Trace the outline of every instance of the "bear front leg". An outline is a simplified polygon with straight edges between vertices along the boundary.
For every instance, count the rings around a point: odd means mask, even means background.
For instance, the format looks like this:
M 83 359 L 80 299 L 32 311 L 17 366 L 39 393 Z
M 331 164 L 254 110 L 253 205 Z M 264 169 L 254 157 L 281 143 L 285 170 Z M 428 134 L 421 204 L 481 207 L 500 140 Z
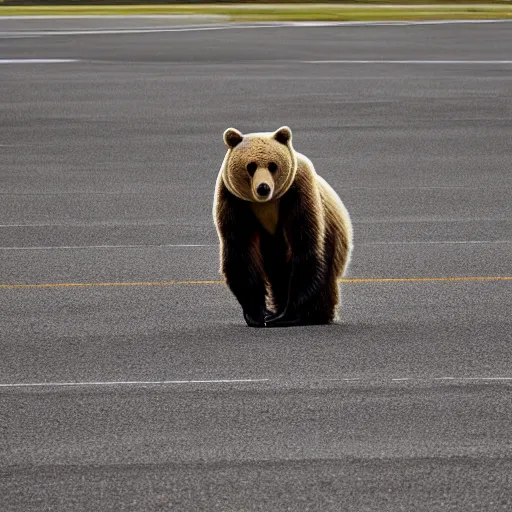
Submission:
M 259 233 L 253 215 L 246 202 L 239 199 L 230 194 L 220 179 L 217 190 L 214 209 L 217 229 L 221 244 L 221 271 L 230 290 L 235 296 L 242 308 L 245 321 L 250 327 L 263 327 L 265 316 L 269 313 L 266 309 L 266 289 L 263 276 Z
M 315 313 L 323 303 L 322 296 L 322 286 L 323 262 L 310 250 L 301 254 L 293 258 L 288 290 L 288 300 L 285 309 L 279 314 L 272 316 L 270 315 L 265 318 L 265 327 L 283 327 L 303 325 L 311 323 L 323 323 L 313 319 Z
M 265 318 L 268 313 L 265 300 L 266 290 L 264 281 L 259 268 L 250 250 L 237 244 L 232 243 L 224 247 L 222 258 L 223 262 L 222 268 L 226 281 L 227 286 L 235 296 L 242 307 L 244 318 L 248 326 L 253 327 L 263 327 Z
M 288 285 L 288 295 L 286 305 L 283 311 L 273 316 L 268 316 L 265 321 L 265 327 L 280 327 L 318 323 L 327 323 L 328 313 L 326 309 L 326 268 L 322 245 L 323 233 L 322 211 L 317 208 L 311 208 L 312 204 L 320 205 L 321 201 L 318 192 L 311 183 L 298 183 L 283 199 L 281 206 L 284 215 L 283 222 L 286 239 L 290 245 L 291 253 L 291 268 Z

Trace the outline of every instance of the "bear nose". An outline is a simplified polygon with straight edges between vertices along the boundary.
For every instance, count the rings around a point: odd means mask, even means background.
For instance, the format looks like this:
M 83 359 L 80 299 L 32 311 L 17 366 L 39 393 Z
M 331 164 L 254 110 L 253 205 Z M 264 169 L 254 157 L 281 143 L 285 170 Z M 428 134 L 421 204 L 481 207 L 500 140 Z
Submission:
M 269 195 L 271 190 L 269 185 L 265 183 L 260 183 L 262 184 L 258 185 L 257 190 L 256 190 L 259 196 L 264 197 L 268 196 Z

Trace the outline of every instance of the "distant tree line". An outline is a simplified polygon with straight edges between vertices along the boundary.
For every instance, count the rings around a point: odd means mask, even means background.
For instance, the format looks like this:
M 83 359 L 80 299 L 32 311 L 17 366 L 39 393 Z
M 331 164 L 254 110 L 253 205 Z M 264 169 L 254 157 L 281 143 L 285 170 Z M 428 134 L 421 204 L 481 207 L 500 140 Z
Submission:
M 146 1 L 136 0 L 0 0 L 0 5 L 11 6 L 42 6 L 63 5 L 70 6 L 74 5 L 78 6 L 83 5 L 165 5 L 188 4 L 223 4 L 246 3 L 256 4 L 275 3 L 330 3 L 334 4 L 353 3 L 378 3 L 376 4 L 394 3 L 393 1 L 386 0 L 382 1 L 378 0 L 351 0 L 347 1 L 339 0 L 150 0 Z M 433 0 L 398 0 L 395 3 L 426 3 Z M 484 0 L 474 0 L 480 2 Z M 434 0 L 435 3 L 440 0 Z
M 105 5 L 165 5 L 186 4 L 217 3 L 244 3 L 244 0 L 224 0 L 207 2 L 203 0 L 151 0 L 147 1 L 135 0 L 0 0 L 0 5 L 9 6 L 45 6 L 62 5 L 66 6 Z M 255 3 L 268 3 L 255 0 Z
M 137 0 L 0 0 L 0 6 L 44 6 L 61 5 L 65 6 L 96 5 L 166 5 L 189 4 L 236 4 L 251 3 L 255 4 L 276 3 L 317 3 L 350 4 L 358 3 L 373 4 L 429 4 L 458 3 L 467 4 L 490 3 L 499 3 L 510 4 L 512 0 L 149 0 L 145 1 Z
M 150 0 L 146 1 L 136 0 L 0 0 L 0 5 L 11 6 L 44 6 L 61 5 L 70 6 L 74 5 L 78 6 L 83 5 L 164 5 L 189 4 L 213 4 L 246 3 L 318 3 L 318 0 L 210 0 Z M 339 0 L 321 0 L 321 3 L 345 3 Z
M 386 3 L 386 1 L 372 0 L 352 0 L 348 1 L 338 0 L 150 0 L 146 1 L 136 0 L 0 0 L 0 5 L 11 6 L 42 6 L 63 5 L 70 6 L 74 5 L 78 6 L 83 5 L 163 5 L 190 4 L 214 4 L 249 3 L 255 4 L 274 3 L 369 3 Z

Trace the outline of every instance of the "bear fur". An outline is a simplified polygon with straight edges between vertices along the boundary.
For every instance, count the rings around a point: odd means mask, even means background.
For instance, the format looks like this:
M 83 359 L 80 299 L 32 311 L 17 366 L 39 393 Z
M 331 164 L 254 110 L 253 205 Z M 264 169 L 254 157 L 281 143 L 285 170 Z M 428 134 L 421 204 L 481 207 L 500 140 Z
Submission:
M 223 136 L 227 151 L 217 178 L 213 209 L 213 216 L 220 243 L 220 270 L 229 288 L 241 305 L 247 325 L 254 327 L 273 327 L 299 325 L 328 324 L 335 320 L 339 302 L 339 279 L 344 275 L 351 257 L 353 242 L 353 231 L 349 213 L 336 193 L 325 180 L 317 174 L 311 161 L 293 149 L 291 128 L 284 126 L 276 131 L 244 134 L 233 128 L 226 129 Z

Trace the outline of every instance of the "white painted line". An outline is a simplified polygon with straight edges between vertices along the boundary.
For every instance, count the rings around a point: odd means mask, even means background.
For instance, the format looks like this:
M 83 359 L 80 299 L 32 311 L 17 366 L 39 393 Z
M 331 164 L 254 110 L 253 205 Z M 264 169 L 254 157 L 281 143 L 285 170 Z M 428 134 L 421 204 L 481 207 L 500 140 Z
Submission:
M 371 242 L 359 243 L 358 245 L 364 246 L 379 245 L 436 245 L 467 244 L 471 245 L 472 244 L 480 245 L 478 244 L 512 244 L 512 240 L 498 240 L 494 241 L 407 241 L 385 242 Z
M 2 20 L 49 20 L 73 20 L 92 19 L 100 21 L 104 19 L 121 19 L 125 20 L 140 19 L 164 19 L 173 20 L 194 19 L 201 20 L 206 19 L 229 20 L 230 16 L 219 14 L 133 14 L 125 15 L 100 13 L 102 14 L 80 14 L 58 15 L 6 15 L 0 17 L 0 24 Z
M 34 35 L 27 35 L 29 36 L 21 35 L 15 35 L 17 34 L 9 35 L 11 34 L 4 35 L 6 34 L 2 35 L 0 32 L 0 39 L 11 39 L 30 38 L 38 38 L 42 36 Z
M 132 245 L 102 245 L 80 246 L 16 246 L 0 247 L 0 251 L 40 251 L 63 250 L 77 250 L 100 249 L 147 249 L 170 248 L 193 248 L 218 247 L 218 244 L 134 244 Z M 380 242 L 363 242 L 356 244 L 359 246 L 389 246 L 412 245 L 467 245 L 512 244 L 512 240 L 498 240 L 496 241 L 412 241 Z M 15 226 L 0 226 L 0 227 L 17 227 Z
M 429 20 L 409 21 L 397 22 L 394 24 L 407 25 L 439 25 L 462 24 L 475 24 L 498 23 L 509 23 L 512 21 L 507 18 L 498 18 L 496 19 L 477 19 L 471 20 L 467 19 L 453 20 Z M 408 9 L 412 6 L 407 6 Z
M 210 380 L 179 380 L 157 381 L 104 381 L 82 382 L 46 382 L 24 383 L 1 383 L 0 388 L 33 388 L 56 387 L 96 387 L 135 386 L 154 386 L 200 384 L 219 384 L 242 383 L 253 383 L 272 382 L 272 379 L 214 379 Z M 422 382 L 445 381 L 455 382 L 474 381 L 501 381 L 503 382 L 512 381 L 512 377 L 433 377 L 431 378 L 412 377 L 408 378 L 399 378 L 383 379 L 384 382 L 388 381 L 395 382 Z M 320 381 L 340 382 L 379 383 L 381 379 L 362 378 L 327 378 Z M 282 381 L 276 379 L 274 382 L 278 383 Z
M 252 23 L 242 24 L 230 21 L 225 24 L 215 24 L 191 27 L 145 27 L 122 29 L 104 29 L 54 30 L 18 31 L 0 32 L 0 37 L 15 35 L 21 37 L 56 36 L 61 35 L 109 35 L 155 33 L 176 32 L 208 31 L 219 30 L 273 28 L 302 28 L 343 27 L 389 26 L 465 24 L 511 23 L 510 19 L 468 20 L 440 20 L 418 21 L 357 21 L 335 22 L 323 21 L 271 22 Z
M 75 222 L 77 223 L 72 222 L 68 223 L 64 222 L 46 222 L 24 223 L 0 224 L 0 228 L 23 227 L 71 227 L 75 228 L 80 227 L 92 228 L 97 227 L 117 227 L 121 226 L 124 227 L 159 226 L 164 226 L 168 227 L 171 225 L 167 222 L 161 221 L 142 221 L 130 223 L 119 221 L 101 221 L 97 222 Z M 495 219 L 482 219 L 485 220 L 497 220 Z M 496 219 L 499 220 L 509 220 L 507 219 Z M 7 195 L 6 193 L 1 195 Z
M 0 59 L 0 64 L 37 64 L 58 63 L 65 63 L 78 62 L 78 59 Z
M 420 382 L 441 381 L 503 381 L 512 381 L 512 377 L 458 377 L 446 376 L 448 377 L 418 378 L 395 378 L 390 380 L 395 381 L 416 381 Z
M 361 383 L 373 383 L 398 382 L 425 383 L 437 381 L 463 382 L 466 381 L 478 381 L 482 382 L 489 381 L 512 381 L 512 377 L 460 377 L 446 376 L 444 377 L 426 377 L 390 378 L 347 378 L 329 378 L 321 379 L 321 381 L 330 382 L 336 381 L 337 382 L 350 382 L 355 381 Z
M 358 378 L 329 378 L 327 379 L 321 379 L 324 381 L 333 381 L 350 382 L 357 381 L 361 381 L 364 379 Z
M 512 381 L 512 377 L 465 377 L 458 380 L 468 380 L 487 381 Z
M 512 377 L 435 377 L 437 378 L 425 379 L 417 379 L 425 382 L 434 381 L 438 381 L 461 382 L 477 382 L 500 381 L 512 381 Z
M 231 25 L 210 25 L 212 26 L 188 27 L 175 27 L 169 28 L 147 27 L 136 28 L 118 29 L 64 30 L 45 30 L 25 32 L 21 31 L 15 32 L 0 32 L 0 36 L 15 34 L 18 36 L 31 36 L 82 35 L 109 35 L 132 34 L 162 33 L 181 32 L 211 31 L 235 29 L 269 28 L 281 25 L 251 25 L 247 26 Z
M 26 250 L 30 251 L 41 250 L 74 250 L 97 249 L 136 249 L 159 248 L 177 248 L 200 247 L 217 247 L 219 244 L 164 244 L 162 245 L 107 245 L 85 246 L 39 246 L 17 247 L 0 247 L 0 251 L 21 251 Z
M 498 65 L 505 64 L 512 64 L 512 60 L 386 60 L 382 59 L 362 60 L 357 60 L 346 59 L 342 60 L 323 60 L 301 61 L 301 63 L 312 64 L 402 64 L 425 65 L 437 65 L 441 64 L 458 65 L 483 65 L 494 64 Z
M 217 380 L 181 380 L 159 381 L 126 381 L 72 382 L 52 382 L 30 383 L 8 383 L 0 384 L 0 388 L 21 388 L 44 387 L 89 387 L 94 386 L 98 387 L 103 386 L 120 386 L 127 385 L 131 386 L 146 385 L 171 385 L 194 384 L 206 384 L 229 383 L 244 383 L 265 382 L 270 380 L 268 379 L 221 379 Z
M 341 21 L 337 22 L 321 21 L 309 21 L 287 22 L 282 22 L 285 26 L 308 27 L 329 27 L 346 26 L 350 27 L 383 26 L 400 26 L 423 25 L 436 25 L 459 24 L 474 24 L 497 23 L 508 23 L 512 20 L 508 19 L 496 18 L 498 19 L 482 19 L 468 20 L 464 19 L 456 20 L 418 20 L 402 21 L 398 20 L 378 21 Z

